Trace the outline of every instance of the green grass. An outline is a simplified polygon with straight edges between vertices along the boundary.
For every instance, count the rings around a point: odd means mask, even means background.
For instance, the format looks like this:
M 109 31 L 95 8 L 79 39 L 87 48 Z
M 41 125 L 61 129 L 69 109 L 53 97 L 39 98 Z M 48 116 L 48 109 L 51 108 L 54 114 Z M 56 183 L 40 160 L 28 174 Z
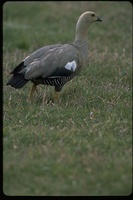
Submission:
M 4 102 L 3 106 L 4 110 L 3 117 L 4 122 L 3 131 L 3 192 L 7 195 L 53 196 L 82 195 L 92 196 L 109 195 L 129 195 L 132 191 L 132 100 L 131 86 L 132 82 L 132 5 L 128 2 L 85 2 L 58 2 L 6 3 L 3 7 L 3 97 Z M 65 85 L 61 93 L 61 100 L 60 105 L 53 105 L 51 101 L 54 89 L 55 88 L 38 85 L 38 91 L 33 102 L 28 101 L 28 96 L 31 85 L 30 83 L 20 90 L 15 89 L 5 85 L 9 77 L 9 72 L 30 53 L 45 45 L 57 43 L 69 43 L 73 41 L 75 34 L 75 24 L 79 15 L 87 10 L 92 10 L 96 12 L 99 17 L 103 19 L 103 23 L 95 23 L 91 25 L 88 36 L 89 40 L 89 48 L 90 62 L 88 66 L 82 70 L 81 74 Z

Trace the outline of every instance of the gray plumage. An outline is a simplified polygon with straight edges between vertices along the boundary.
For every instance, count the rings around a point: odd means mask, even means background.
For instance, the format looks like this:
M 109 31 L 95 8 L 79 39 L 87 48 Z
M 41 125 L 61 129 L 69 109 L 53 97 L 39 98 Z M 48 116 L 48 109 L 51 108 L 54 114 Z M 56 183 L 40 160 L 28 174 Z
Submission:
M 87 38 L 88 27 L 91 23 L 97 21 L 101 21 L 101 19 L 93 12 L 88 11 L 84 13 L 79 17 L 76 27 L 76 34 L 74 42 L 71 44 L 58 44 L 46 46 L 41 48 L 34 52 L 23 60 L 14 70 L 9 73 L 14 75 L 11 78 L 7 83 L 7 85 L 10 85 L 15 88 L 20 88 L 24 86 L 29 80 L 33 82 L 36 85 L 41 84 L 55 86 L 55 91 L 60 91 L 65 84 L 70 80 L 78 73 L 80 72 L 81 68 L 85 66 L 88 62 L 88 36 Z

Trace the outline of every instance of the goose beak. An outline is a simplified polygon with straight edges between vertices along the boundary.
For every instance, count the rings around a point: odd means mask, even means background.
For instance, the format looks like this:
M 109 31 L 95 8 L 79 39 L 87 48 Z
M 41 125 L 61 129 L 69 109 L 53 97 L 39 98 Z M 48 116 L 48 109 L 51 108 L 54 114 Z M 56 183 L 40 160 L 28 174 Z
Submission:
M 102 21 L 98 16 L 97 21 L 102 22 Z

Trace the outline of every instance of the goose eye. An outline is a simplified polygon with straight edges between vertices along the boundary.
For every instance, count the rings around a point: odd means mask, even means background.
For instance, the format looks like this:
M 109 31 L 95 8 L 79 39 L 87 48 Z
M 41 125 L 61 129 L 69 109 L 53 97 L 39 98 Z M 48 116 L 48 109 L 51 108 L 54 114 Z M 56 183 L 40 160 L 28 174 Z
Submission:
M 96 15 L 92 14 L 92 18 L 93 17 Z

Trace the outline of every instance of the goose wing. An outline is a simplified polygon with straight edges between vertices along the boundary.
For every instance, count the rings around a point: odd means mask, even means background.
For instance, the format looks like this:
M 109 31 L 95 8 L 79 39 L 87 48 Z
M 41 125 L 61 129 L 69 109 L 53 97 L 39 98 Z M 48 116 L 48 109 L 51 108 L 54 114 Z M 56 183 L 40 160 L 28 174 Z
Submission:
M 26 66 L 19 70 L 20 75 L 21 74 L 24 74 L 25 79 L 30 80 L 36 79 L 36 78 L 40 77 L 44 78 L 52 76 L 66 76 L 72 73 L 77 70 L 78 64 L 78 57 L 77 52 L 73 46 L 71 45 L 54 45 L 50 46 L 47 46 L 35 52 L 29 56 L 25 59 L 23 65 Z

